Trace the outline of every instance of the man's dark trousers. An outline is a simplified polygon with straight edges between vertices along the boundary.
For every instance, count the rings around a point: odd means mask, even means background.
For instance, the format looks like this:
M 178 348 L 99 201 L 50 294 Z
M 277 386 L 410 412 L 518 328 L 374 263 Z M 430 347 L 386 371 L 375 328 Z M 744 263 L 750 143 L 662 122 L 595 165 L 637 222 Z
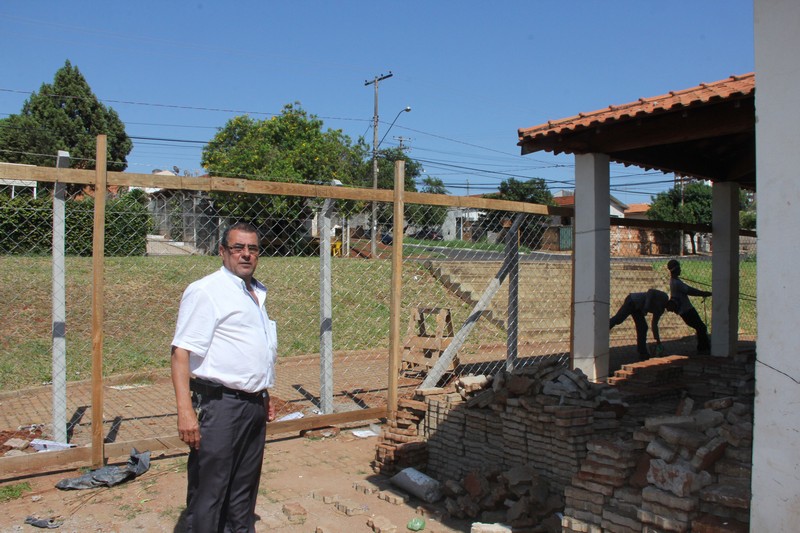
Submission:
M 624 322 L 631 315 L 635 324 L 637 336 L 637 351 L 640 356 L 646 357 L 650 356 L 646 344 L 648 327 L 644 313 L 636 308 L 629 294 L 625 299 L 623 304 L 615 315 L 610 320 L 610 329 Z
M 188 484 L 186 518 L 187 532 L 198 533 L 237 532 L 255 532 L 255 527 L 253 522 L 266 438 L 266 415 L 263 398 L 255 396 L 247 397 L 221 392 L 217 394 L 194 394 L 195 406 L 199 411 L 198 415 L 201 437 L 200 450 L 191 449 L 188 460 Z
M 699 315 L 695 308 L 692 308 L 680 316 L 685 324 L 694 329 L 697 335 L 697 349 L 699 353 L 707 353 L 710 349 L 710 340 L 707 331 L 707 327 Z

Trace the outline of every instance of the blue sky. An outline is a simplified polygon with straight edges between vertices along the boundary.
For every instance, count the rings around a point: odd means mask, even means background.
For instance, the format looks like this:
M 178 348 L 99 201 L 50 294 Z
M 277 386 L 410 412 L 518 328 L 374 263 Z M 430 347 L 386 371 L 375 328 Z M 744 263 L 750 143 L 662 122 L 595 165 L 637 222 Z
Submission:
M 555 0 L 518 2 L 458 1 L 276 1 L 194 2 L 158 1 L 114 2 L 9 0 L 0 5 L 0 117 L 19 112 L 25 99 L 53 76 L 67 58 L 82 71 L 97 97 L 118 112 L 136 146 L 128 158 L 130 172 L 149 173 L 154 169 L 174 167 L 200 173 L 200 149 L 229 118 L 246 112 L 259 119 L 279 113 L 284 104 L 299 101 L 305 110 L 322 118 L 326 126 L 372 142 L 373 87 L 364 82 L 391 71 L 394 76 L 379 85 L 380 137 L 386 136 L 382 146 L 396 146 L 401 135 L 411 157 L 420 160 L 428 175 L 441 178 L 454 196 L 493 191 L 504 178 L 545 178 L 553 190 L 572 187 L 573 157 L 538 153 L 520 157 L 516 129 L 744 73 L 754 70 L 752 0 L 602 1 Z M 612 194 L 626 203 L 648 202 L 652 194 L 671 186 L 671 176 L 616 166 L 612 170 Z M 400 115 L 387 135 L 387 128 L 406 105 L 413 111 Z M 200 142 L 151 141 L 138 137 Z

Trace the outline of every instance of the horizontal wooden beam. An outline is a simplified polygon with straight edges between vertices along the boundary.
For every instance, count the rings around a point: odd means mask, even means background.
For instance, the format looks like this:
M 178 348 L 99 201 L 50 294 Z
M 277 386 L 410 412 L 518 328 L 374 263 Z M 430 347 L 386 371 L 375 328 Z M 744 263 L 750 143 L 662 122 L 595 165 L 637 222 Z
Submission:
M 353 188 L 340 186 L 316 185 L 208 176 L 202 177 L 171 176 L 116 172 L 108 172 L 108 186 L 117 186 L 224 192 L 327 198 L 368 202 L 374 201 L 388 203 L 393 201 L 393 190 Z M 573 209 L 524 202 L 412 192 L 406 192 L 405 203 L 491 210 L 502 210 L 552 216 L 572 216 Z M 94 170 L 64 169 L 0 163 L 0 178 L 11 180 L 72 183 L 84 185 L 95 185 L 96 179 Z
M 384 406 L 364 409 L 360 409 L 327 415 L 322 415 L 281 422 L 273 422 L 267 425 L 267 434 L 272 435 L 302 431 L 348 423 L 358 422 L 383 418 L 387 417 L 387 408 Z
M 0 457 L 0 482 L 27 474 L 84 467 L 90 464 L 92 459 L 92 449 L 89 445 L 64 450 L 32 453 L 9 457 Z M 302 431 L 344 424 L 385 418 L 387 414 L 387 407 L 376 407 L 326 415 L 315 416 L 281 422 L 273 422 L 267 425 L 267 435 L 291 434 Z M 188 449 L 178 436 L 164 436 L 104 444 L 106 459 L 128 457 L 134 447 L 138 452 L 150 451 L 173 450 L 180 453 L 188 453 Z
M 638 219 L 610 217 L 610 226 L 629 227 L 634 227 L 650 229 L 663 229 L 682 230 L 688 232 L 712 233 L 713 229 L 711 225 L 703 224 L 694 224 L 642 219 Z M 757 237 L 756 231 L 751 230 L 739 229 L 739 236 L 748 236 Z

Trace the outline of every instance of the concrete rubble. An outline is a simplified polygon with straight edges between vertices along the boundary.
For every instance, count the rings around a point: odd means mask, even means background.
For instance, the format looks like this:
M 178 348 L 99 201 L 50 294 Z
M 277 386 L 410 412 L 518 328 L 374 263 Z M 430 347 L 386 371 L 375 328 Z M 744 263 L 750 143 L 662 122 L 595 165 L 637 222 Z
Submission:
M 744 361 L 721 358 L 691 358 L 671 356 L 623 366 L 607 384 L 592 383 L 578 370 L 570 370 L 552 360 L 491 376 L 463 376 L 442 388 L 417 390 L 414 399 L 401 400 L 402 415 L 382 433 L 373 466 L 376 472 L 392 473 L 410 465 L 442 482 L 445 511 L 453 517 L 476 519 L 475 525 L 507 527 L 514 531 L 609 532 L 678 532 L 735 533 L 748 530 L 754 382 L 752 356 Z

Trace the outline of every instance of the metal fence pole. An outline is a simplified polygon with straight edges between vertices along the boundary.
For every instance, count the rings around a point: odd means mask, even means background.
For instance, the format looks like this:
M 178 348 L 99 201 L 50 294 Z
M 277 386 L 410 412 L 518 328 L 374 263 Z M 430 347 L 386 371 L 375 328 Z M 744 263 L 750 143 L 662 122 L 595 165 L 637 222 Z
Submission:
M 52 263 L 52 364 L 53 438 L 56 442 L 67 443 L 66 394 L 66 329 L 65 234 L 65 202 L 66 184 L 60 180 L 54 184 L 53 205 Z M 69 168 L 69 153 L 65 151 L 58 151 L 56 169 Z
M 319 252 L 320 256 L 320 408 L 323 414 L 330 414 L 334 412 L 333 397 L 333 357 L 332 334 L 332 315 L 331 246 L 331 212 L 333 208 L 333 200 L 325 198 L 320 214 L 321 223 Z
M 507 343 L 506 370 L 509 372 L 513 371 L 518 356 L 519 310 L 519 231 L 509 232 L 506 236 L 505 254 L 506 260 L 510 263 L 509 272 L 508 305 L 507 310 Z

